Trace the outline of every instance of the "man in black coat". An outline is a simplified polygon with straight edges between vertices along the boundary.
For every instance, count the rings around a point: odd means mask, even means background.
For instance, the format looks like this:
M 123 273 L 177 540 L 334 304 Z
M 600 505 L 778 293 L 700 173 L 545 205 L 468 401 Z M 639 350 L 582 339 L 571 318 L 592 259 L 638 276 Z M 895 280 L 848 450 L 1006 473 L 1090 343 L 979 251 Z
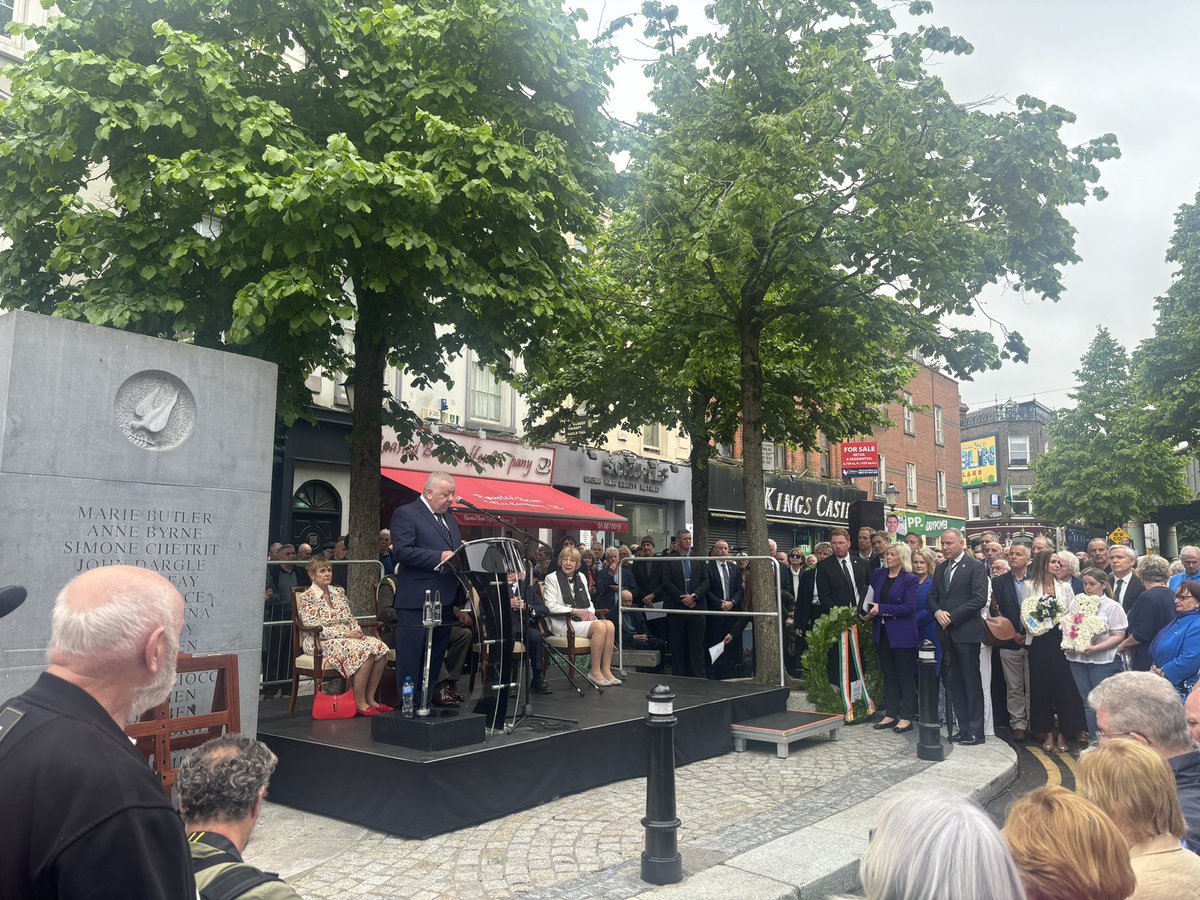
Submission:
M 1112 587 L 1113 597 L 1127 613 L 1132 609 L 1134 601 L 1144 592 L 1145 588 L 1141 578 L 1133 572 L 1137 560 L 1135 552 L 1130 548 L 1123 545 L 1115 545 L 1108 549 L 1108 559 L 1111 570 L 1109 580 Z
M 809 614 L 814 619 L 838 607 L 856 607 L 864 596 L 869 586 L 870 566 L 865 559 L 850 556 L 850 535 L 846 529 L 837 528 L 832 531 L 830 543 L 833 549 L 833 554 L 816 565 L 815 583 L 820 604 L 818 609 L 810 609 Z M 838 653 L 836 647 L 831 647 L 827 656 L 827 676 L 831 684 L 839 684 Z
M 833 554 L 816 565 L 816 586 L 820 604 L 820 613 L 824 614 L 836 607 L 856 607 L 869 586 L 870 567 L 868 562 L 860 557 L 850 557 L 850 538 L 847 529 L 838 528 L 833 530 L 830 542 L 833 548 Z
M 988 600 L 988 575 L 985 565 L 968 554 L 962 534 L 955 528 L 942 533 L 941 545 L 945 561 L 936 567 L 927 605 L 943 632 L 944 658 L 951 662 L 950 682 L 954 706 L 960 729 L 950 740 L 972 745 L 984 744 L 984 701 L 980 662 L 980 652 L 985 628 L 981 614 Z
M 665 609 L 704 610 L 708 587 L 707 568 L 705 562 L 692 562 L 692 533 L 684 528 L 677 534 L 676 549 L 665 555 L 662 567 L 662 595 Z M 673 674 L 701 678 L 706 678 L 705 655 L 705 618 L 699 615 L 676 615 L 668 615 L 668 631 Z
M 729 546 L 725 540 L 719 539 L 714 542 L 711 555 L 723 558 L 707 562 L 707 582 L 706 607 L 715 612 L 742 611 L 744 592 L 741 571 L 735 560 L 729 557 Z M 713 646 L 735 631 L 734 626 L 741 620 L 725 616 L 712 616 L 706 620 L 705 648 Z M 740 642 L 736 649 L 732 645 L 708 669 L 711 678 L 729 677 L 741 654 Z M 742 629 L 736 629 L 740 638 Z

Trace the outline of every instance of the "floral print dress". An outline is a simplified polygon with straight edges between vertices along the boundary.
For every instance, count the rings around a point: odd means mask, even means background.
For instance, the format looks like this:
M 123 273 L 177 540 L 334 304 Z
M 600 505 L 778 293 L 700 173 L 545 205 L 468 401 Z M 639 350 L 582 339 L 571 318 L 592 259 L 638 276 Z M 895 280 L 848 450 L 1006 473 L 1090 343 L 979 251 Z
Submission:
M 347 633 L 360 627 L 350 608 L 344 591 L 340 587 L 330 586 L 328 601 L 320 588 L 315 585 L 297 596 L 299 619 L 306 626 L 321 626 L 320 642 L 323 656 L 348 681 L 370 657 L 377 659 L 388 656 L 389 648 L 376 637 L 344 637 Z M 303 651 L 308 654 L 313 654 L 313 635 L 305 633 L 302 639 Z

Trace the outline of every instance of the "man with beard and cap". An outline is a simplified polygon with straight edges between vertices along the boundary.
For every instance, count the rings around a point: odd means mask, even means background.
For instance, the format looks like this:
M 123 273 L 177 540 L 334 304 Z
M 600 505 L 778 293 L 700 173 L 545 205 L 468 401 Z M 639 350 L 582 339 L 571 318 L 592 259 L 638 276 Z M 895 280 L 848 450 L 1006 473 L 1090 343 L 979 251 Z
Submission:
M 196 897 L 196 889 L 183 823 L 164 791 L 160 780 L 123 731 L 123 725 L 167 699 L 174 683 L 185 606 L 179 592 L 163 576 L 135 566 L 107 566 L 89 571 L 70 581 L 57 597 L 51 616 L 47 669 L 30 689 L 0 706 L 0 791 L 5 813 L 0 822 L 0 896 L 32 900 L 65 897 Z

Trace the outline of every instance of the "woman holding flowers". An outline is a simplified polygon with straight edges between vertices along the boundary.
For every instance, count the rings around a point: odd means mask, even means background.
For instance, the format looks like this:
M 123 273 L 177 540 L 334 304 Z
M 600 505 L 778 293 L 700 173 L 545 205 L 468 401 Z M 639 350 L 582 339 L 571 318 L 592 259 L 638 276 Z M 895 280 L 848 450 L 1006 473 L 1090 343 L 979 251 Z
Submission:
M 1086 702 L 1091 690 L 1106 678 L 1122 671 L 1122 665 L 1117 656 L 1117 647 L 1124 638 L 1129 621 L 1121 605 L 1112 599 L 1110 585 L 1104 572 L 1094 567 L 1081 572 L 1084 593 L 1074 595 L 1068 602 L 1066 612 L 1060 622 L 1064 654 L 1069 663 L 1079 695 L 1084 703 L 1089 732 L 1096 732 L 1095 710 Z
M 1086 721 L 1083 706 L 1062 647 L 1062 631 L 1059 623 L 1074 595 L 1069 582 L 1059 581 L 1056 576 L 1061 565 L 1055 553 L 1040 551 L 1034 554 L 1030 577 L 1022 587 L 1021 617 L 1026 630 L 1026 644 L 1029 657 L 1029 726 L 1047 751 L 1067 752 L 1066 735 L 1078 736 L 1085 733 Z M 1059 722 L 1057 736 L 1055 730 L 1055 716 Z

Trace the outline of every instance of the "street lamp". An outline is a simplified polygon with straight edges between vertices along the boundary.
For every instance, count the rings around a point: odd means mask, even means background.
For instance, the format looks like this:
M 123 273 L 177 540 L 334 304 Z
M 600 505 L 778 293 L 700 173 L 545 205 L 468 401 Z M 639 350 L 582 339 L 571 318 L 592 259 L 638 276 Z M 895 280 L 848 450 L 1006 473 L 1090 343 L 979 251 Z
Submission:
M 900 494 L 899 490 L 894 483 L 888 483 L 884 492 L 890 510 L 894 511 L 896 505 Z
M 353 412 L 355 403 L 355 383 L 353 374 L 349 374 L 341 385 L 345 394 L 348 408 Z

